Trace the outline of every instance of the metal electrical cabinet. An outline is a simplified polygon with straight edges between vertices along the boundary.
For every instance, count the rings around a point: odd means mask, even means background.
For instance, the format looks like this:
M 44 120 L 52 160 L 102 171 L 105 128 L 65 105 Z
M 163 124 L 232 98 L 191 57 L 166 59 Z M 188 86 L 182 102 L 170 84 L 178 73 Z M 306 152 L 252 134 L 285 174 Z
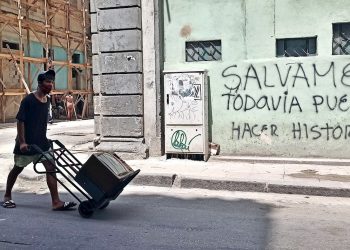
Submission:
M 203 155 L 203 160 L 207 161 L 209 156 L 208 135 L 208 96 L 207 75 L 207 71 L 164 71 L 164 92 L 165 114 L 165 152 L 167 155 L 172 154 Z

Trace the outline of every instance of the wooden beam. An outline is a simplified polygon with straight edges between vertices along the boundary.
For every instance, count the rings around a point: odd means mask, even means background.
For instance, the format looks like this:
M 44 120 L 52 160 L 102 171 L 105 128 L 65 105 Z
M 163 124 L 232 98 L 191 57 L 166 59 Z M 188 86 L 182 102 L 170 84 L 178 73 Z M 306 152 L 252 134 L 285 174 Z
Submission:
M 17 0 L 18 14 L 18 18 L 17 16 L 18 21 L 19 37 L 19 66 L 17 69 L 17 71 L 19 71 L 21 79 L 21 88 L 23 87 L 22 84 L 24 84 L 29 94 L 30 92 L 29 88 L 27 85 L 25 81 L 23 73 L 24 71 L 23 52 L 23 39 L 22 22 L 23 18 L 22 13 L 22 5 L 21 0 Z M 9 49 L 12 56 L 12 58 L 17 65 L 17 63 L 14 59 L 12 52 L 9 46 L 6 47 Z
M 75 48 L 73 49 L 72 54 L 73 55 L 82 44 L 84 42 L 79 42 Z
M 6 121 L 5 103 L 5 99 L 4 92 L 6 88 L 6 86 L 2 79 L 3 79 L 3 61 L 1 57 L 0 60 L 0 77 L 2 85 L 2 92 L 0 106 L 1 104 L 1 118 L 3 123 L 7 122 Z M 2 51 L 2 31 L 4 30 L 8 23 L 3 23 L 5 24 L 0 24 L 0 54 Z M 1 7 L 2 3 L 0 0 L 0 9 L 1 11 Z
M 81 0 L 81 2 L 82 6 L 81 6 L 83 22 L 82 21 L 83 29 L 83 38 L 84 54 L 84 58 L 85 66 L 89 64 L 88 48 L 87 37 L 87 19 L 86 14 L 88 11 L 88 7 L 85 0 Z M 87 90 L 91 91 L 91 84 L 89 79 L 90 74 L 92 73 L 90 69 L 86 68 L 84 73 L 85 79 L 85 84 L 84 88 L 89 89 Z M 86 95 L 82 115 L 82 119 L 85 115 L 87 111 L 88 114 L 89 110 L 89 95 Z
M 5 60 L 12 60 L 16 66 L 17 71 L 21 77 L 21 82 L 26 88 L 20 87 L 19 83 L 17 88 L 7 89 L 1 77 L 0 78 L 0 95 L 2 98 L 0 104 L 2 104 L 0 112 L 3 111 L 1 117 L 4 121 L 6 110 L 11 104 L 6 104 L 6 96 L 19 96 L 22 98 L 28 91 L 28 86 L 25 84 L 24 73 L 29 80 L 30 87 L 32 82 L 32 78 L 36 78 L 42 67 L 37 67 L 35 74 L 31 71 L 32 65 L 44 64 L 48 64 L 50 60 L 49 53 L 49 49 L 52 48 L 52 40 L 56 38 L 58 45 L 66 50 L 67 56 L 67 61 L 53 61 L 52 64 L 58 66 L 57 73 L 64 68 L 68 69 L 68 89 L 73 90 L 74 95 L 81 94 L 84 98 L 84 105 L 82 115 L 84 117 L 88 108 L 89 96 L 93 94 L 91 87 L 89 76 L 91 72 L 91 61 L 87 50 L 91 47 L 91 41 L 87 36 L 87 30 L 89 21 L 87 15 L 87 0 L 79 0 L 82 4 L 77 8 L 71 5 L 69 0 L 11 0 L 17 6 L 17 13 L 12 10 L 0 9 L 0 43 L 1 45 L 1 34 L 4 30 L 13 29 L 15 33 L 19 35 L 20 51 L 2 50 L 0 45 L 0 76 L 3 72 L 2 62 Z M 43 58 L 39 58 L 31 57 L 30 48 L 30 41 L 34 38 L 38 40 L 46 51 Z M 71 74 L 74 69 L 80 69 L 84 70 L 85 82 L 82 86 L 77 86 L 78 89 L 72 85 L 72 79 Z M 84 58 L 84 63 L 72 63 L 72 54 L 76 52 L 79 48 L 83 48 Z M 51 21 L 56 20 L 57 14 L 61 17 L 65 17 L 66 23 L 65 27 L 54 26 Z M 34 19 L 30 15 L 29 11 L 34 8 L 38 10 L 42 10 L 42 17 Z M 82 29 L 72 31 L 72 25 L 71 21 L 80 21 Z M 51 94 L 64 94 L 67 90 L 54 90 Z M 26 48 L 27 55 L 24 54 L 24 42 L 23 35 L 26 35 Z M 34 16 L 38 17 L 40 11 Z M 0 0 L 0 5 L 4 2 Z M 35 35 L 30 34 L 31 32 Z
M 23 29 L 27 29 L 31 28 L 35 30 L 39 33 L 45 34 L 45 24 L 38 21 L 32 21 L 25 19 L 22 22 L 22 27 Z M 14 26 L 18 25 L 17 24 L 17 17 L 13 17 L 12 13 L 9 15 L 0 15 L 0 22 L 3 23 L 9 22 L 7 23 Z M 55 36 L 62 38 L 66 37 L 65 31 L 61 30 L 63 29 L 59 27 L 52 27 L 47 30 L 49 30 L 49 34 Z M 84 40 L 78 35 L 82 35 L 79 33 L 75 32 L 71 32 L 70 38 L 74 41 L 78 42 Z M 91 42 L 90 39 L 89 42 Z
M 72 61 L 71 46 L 70 36 L 71 32 L 70 21 L 70 1 L 68 0 L 66 3 L 65 7 L 66 9 L 66 17 L 65 22 L 66 26 L 66 30 L 67 54 L 67 64 L 70 65 L 71 65 Z M 69 90 L 73 89 L 72 84 L 72 70 L 69 66 L 68 68 L 67 81 L 68 86 L 67 86 Z
M 0 82 L 2 87 L 2 91 L 3 90 L 7 88 L 3 80 L 3 79 L 0 78 Z
M 21 82 L 24 86 L 25 87 L 28 94 L 31 92 L 29 89 L 27 84 L 25 80 L 22 72 L 16 61 L 14 55 L 13 57 L 12 51 L 7 43 L 7 47 L 10 51 L 14 65 L 15 65 L 16 69 L 20 75 Z M 22 85 L 21 86 L 22 88 Z
M 73 63 L 68 64 L 67 61 L 52 61 L 52 64 L 55 65 L 60 65 L 73 67 L 82 69 L 87 68 L 92 68 L 92 66 L 90 65 L 81 64 Z M 45 63 L 48 61 L 44 58 L 25 57 L 23 57 L 23 59 L 25 62 L 38 63 Z M 11 60 L 12 58 L 10 54 L 3 53 L 0 53 L 0 58 Z M 15 55 L 13 55 L 16 60 L 19 60 L 19 58 Z
M 27 94 L 25 89 L 21 89 L 17 88 L 18 89 L 6 89 L 2 94 L 2 95 L 7 96 L 14 96 L 25 95 Z M 70 90 L 74 93 L 72 94 L 82 94 L 80 95 L 92 94 L 92 92 L 88 90 Z M 68 91 L 66 90 L 52 90 L 50 94 L 52 95 L 63 94 L 64 94 Z
M 38 5 L 34 4 L 39 1 L 37 0 L 35 0 L 31 3 L 28 2 L 24 5 L 28 6 L 26 9 L 26 11 L 28 11 L 33 7 L 38 7 Z
M 72 91 L 73 94 L 92 94 L 92 92 L 88 90 L 69 90 Z M 51 91 L 52 96 L 53 95 L 60 94 L 66 94 L 67 91 L 65 90 L 55 90 Z
M 26 35 L 27 35 L 26 39 L 27 45 L 26 43 L 28 55 L 29 57 L 31 54 L 31 48 L 30 44 L 31 40 L 30 31 L 28 28 L 26 31 Z M 31 91 L 32 87 L 31 72 L 31 64 L 30 62 L 26 62 L 27 64 L 27 78 L 29 82 L 29 88 Z M 29 10 L 26 7 L 26 18 L 30 18 Z M 26 0 L 26 3 L 29 3 L 29 0 Z
M 58 37 L 54 36 L 54 37 L 56 40 L 66 52 L 67 54 L 67 51 L 65 47 L 65 45 L 63 45 L 63 44 L 59 39 Z M 51 37 L 52 37 L 52 36 L 51 35 Z
M 5 29 L 9 22 L 10 21 L 3 23 L 3 24 L 0 30 L 0 33 L 2 33 L 4 29 Z
M 2 93 L 4 94 L 2 95 L 7 96 L 22 96 L 28 94 L 25 92 L 27 91 L 23 89 L 23 91 L 22 92 L 19 88 L 18 90 L 13 89 L 13 90 L 8 89 Z

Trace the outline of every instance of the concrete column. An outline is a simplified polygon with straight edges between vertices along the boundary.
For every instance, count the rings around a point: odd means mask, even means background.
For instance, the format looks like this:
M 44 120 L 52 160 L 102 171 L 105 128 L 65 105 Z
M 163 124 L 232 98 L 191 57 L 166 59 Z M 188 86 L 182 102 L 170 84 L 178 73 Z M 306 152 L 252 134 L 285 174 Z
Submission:
M 142 29 L 141 14 L 141 5 L 140 0 L 91 0 L 91 19 L 93 62 L 93 81 L 94 87 L 95 133 L 100 136 L 95 145 L 97 150 L 115 152 L 124 159 L 144 158 L 148 156 L 148 147 L 145 143 L 144 132 L 143 81 Z
M 150 155 L 159 155 L 162 153 L 161 138 L 160 99 L 161 100 L 160 76 L 161 74 L 159 70 L 159 31 L 158 0 L 141 0 L 142 12 L 142 30 L 143 42 L 142 46 L 143 50 L 143 70 L 144 80 L 143 84 L 144 92 L 144 134 L 146 143 L 149 147 Z

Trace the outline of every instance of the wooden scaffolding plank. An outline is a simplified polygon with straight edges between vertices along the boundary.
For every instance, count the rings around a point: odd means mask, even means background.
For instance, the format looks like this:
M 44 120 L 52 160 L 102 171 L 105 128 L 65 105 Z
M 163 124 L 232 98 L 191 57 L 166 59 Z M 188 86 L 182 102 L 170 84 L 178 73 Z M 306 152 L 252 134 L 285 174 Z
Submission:
M 3 70 L 1 63 L 4 59 L 13 61 L 22 81 L 18 88 L 7 89 L 5 83 L 0 81 L 2 89 L 1 108 L 6 110 L 5 100 L 6 96 L 24 96 L 31 88 L 32 82 L 31 80 L 32 76 L 31 65 L 44 64 L 50 63 L 50 48 L 52 48 L 53 39 L 55 39 L 61 47 L 65 49 L 67 56 L 67 61 L 52 61 L 52 65 L 59 66 L 57 72 L 66 67 L 68 71 L 67 79 L 68 83 L 67 89 L 72 90 L 74 95 L 81 95 L 84 99 L 84 106 L 82 112 L 82 117 L 84 117 L 88 108 L 89 96 L 93 95 L 89 75 L 91 72 L 91 65 L 88 50 L 91 41 L 87 36 L 87 24 L 88 24 L 86 0 L 81 0 L 81 9 L 71 5 L 70 0 L 13 0 L 13 7 L 17 9 L 17 14 L 9 10 L 2 9 L 0 0 L 0 43 L 2 33 L 7 26 L 17 34 L 20 48 L 18 53 L 14 54 L 9 48 L 9 52 L 0 49 L 0 77 Z M 32 38 L 30 33 L 33 33 L 35 38 L 39 41 L 45 50 L 44 56 L 41 58 L 31 57 L 30 43 Z M 79 86 L 80 89 L 74 89 L 72 85 L 72 69 L 84 70 L 84 84 Z M 72 63 L 72 54 L 83 47 L 84 59 L 84 63 Z M 52 21 L 56 18 L 57 14 L 65 18 L 65 27 L 58 27 L 53 25 Z M 34 8 L 41 11 L 43 18 L 31 19 L 30 12 Z M 72 31 L 71 21 L 79 20 L 82 27 L 81 31 Z M 63 94 L 68 90 L 53 90 L 52 94 Z M 29 86 L 25 83 L 24 74 L 29 80 Z M 24 47 L 27 47 L 26 51 L 27 57 L 24 53 Z M 35 78 L 41 67 L 39 67 L 34 77 Z M 6 121 L 4 114 L 1 120 Z M 25 88 L 21 87 L 23 84 Z

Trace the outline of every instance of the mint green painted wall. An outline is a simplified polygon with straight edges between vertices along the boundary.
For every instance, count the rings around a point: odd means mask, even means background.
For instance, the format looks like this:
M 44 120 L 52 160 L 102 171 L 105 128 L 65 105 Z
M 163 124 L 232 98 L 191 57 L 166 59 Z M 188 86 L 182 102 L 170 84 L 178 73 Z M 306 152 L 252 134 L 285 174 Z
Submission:
M 212 132 L 212 141 L 221 144 L 221 153 L 233 155 L 256 155 L 298 157 L 319 156 L 324 157 L 349 158 L 348 149 L 350 137 L 350 99 L 350 56 L 332 56 L 332 22 L 350 22 L 350 7 L 348 0 L 245 0 L 168 0 L 169 7 L 164 0 L 164 53 L 165 59 L 164 70 L 172 70 L 207 69 L 210 79 L 210 92 Z M 275 38 L 305 37 L 317 36 L 317 56 L 298 58 L 275 58 Z M 185 63 L 185 41 L 206 40 L 222 39 L 222 61 Z M 248 100 L 247 109 L 239 108 L 241 97 Z M 240 125 L 240 139 L 237 138 L 237 130 L 233 130 L 233 122 L 236 129 Z M 329 73 L 324 76 L 317 75 L 315 68 L 320 75 L 324 74 L 330 69 Z M 322 99 L 323 103 L 319 105 L 314 105 Z M 259 104 L 252 107 L 253 100 Z M 301 132 L 297 131 L 300 125 Z
M 67 78 L 68 72 L 67 67 L 62 67 L 58 72 L 56 76 L 56 82 L 55 80 L 56 85 L 55 86 L 57 90 L 67 89 L 67 82 L 68 76 Z M 67 55 L 64 49 L 62 48 L 54 47 L 55 53 L 55 60 L 60 61 L 67 61 Z M 56 69 L 60 68 L 57 66 L 55 66 Z
M 67 67 L 63 67 L 59 70 L 60 66 L 55 66 L 56 71 L 56 80 L 55 82 L 57 91 L 58 90 L 67 89 L 67 76 L 68 72 Z M 29 56 L 37 58 L 41 58 L 44 57 L 43 52 L 43 48 L 41 44 L 36 42 L 31 42 L 30 45 L 30 55 L 29 54 L 28 50 L 25 51 L 26 56 Z M 54 51 L 55 59 L 57 61 L 67 61 L 67 55 L 64 49 L 62 48 L 57 47 L 53 47 Z M 42 72 L 44 69 L 43 65 L 39 65 L 38 63 L 35 67 L 35 65 L 31 64 L 30 68 L 33 81 L 34 79 L 32 88 L 34 91 L 37 87 L 37 79 L 36 81 L 37 76 L 35 76 L 35 72 L 37 71 L 37 67 L 41 67 L 40 68 Z M 84 56 L 82 52 L 78 51 L 74 52 L 81 55 L 80 56 L 80 62 L 78 63 L 83 63 L 84 61 Z M 27 70 L 27 63 L 25 66 Z
M 28 56 L 36 58 L 42 58 L 43 56 L 43 49 L 42 45 L 36 42 L 31 42 L 30 45 L 30 55 L 27 49 L 25 52 L 25 55 Z M 42 64 L 38 64 L 34 65 L 35 64 L 30 64 L 31 78 L 32 78 L 31 80 L 33 84 L 32 85 L 32 90 L 38 89 L 37 88 L 37 75 L 35 75 L 36 72 L 39 66 L 41 72 L 44 70 L 44 66 Z M 27 63 L 26 65 L 26 69 L 28 67 Z M 28 79 L 27 80 L 29 83 Z

